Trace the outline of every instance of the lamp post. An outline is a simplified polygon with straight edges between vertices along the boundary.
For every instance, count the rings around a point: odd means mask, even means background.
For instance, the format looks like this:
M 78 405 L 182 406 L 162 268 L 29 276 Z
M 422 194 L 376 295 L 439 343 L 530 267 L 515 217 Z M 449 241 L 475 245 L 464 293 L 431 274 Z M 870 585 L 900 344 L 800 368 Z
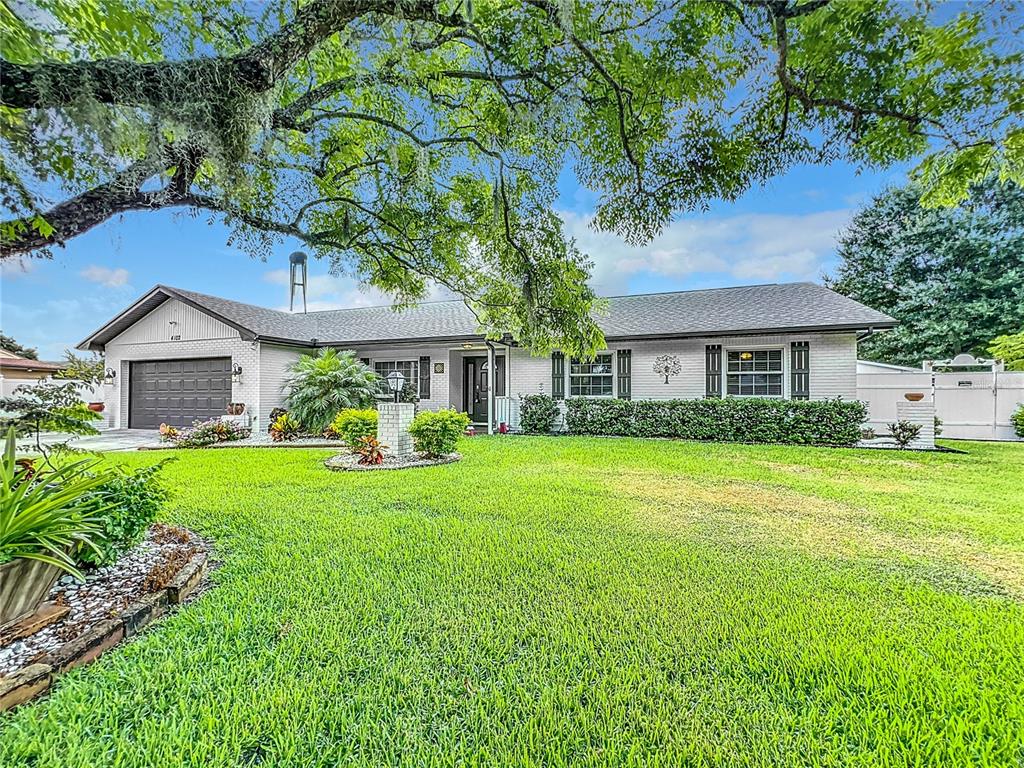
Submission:
M 388 374 L 385 378 L 388 388 L 393 394 L 395 403 L 399 403 L 399 395 L 405 384 L 405 375 L 396 369 Z

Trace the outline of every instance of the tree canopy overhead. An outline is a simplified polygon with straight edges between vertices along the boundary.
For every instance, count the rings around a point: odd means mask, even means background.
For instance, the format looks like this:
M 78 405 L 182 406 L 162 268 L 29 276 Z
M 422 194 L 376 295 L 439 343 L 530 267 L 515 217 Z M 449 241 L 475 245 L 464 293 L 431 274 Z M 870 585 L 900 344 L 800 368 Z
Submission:
M 857 214 L 841 237 L 838 251 L 842 261 L 829 287 L 897 318 L 899 326 L 860 343 L 859 354 L 865 358 L 917 367 L 925 359 L 947 359 L 965 351 L 980 356 L 996 353 L 988 348 L 994 337 L 1016 333 L 1024 327 L 1024 187 L 990 178 L 971 188 L 968 201 L 954 208 L 926 209 L 920 203 L 921 189 L 914 185 L 887 190 Z M 996 356 L 1009 357 L 1008 348 Z
M 570 166 L 581 184 L 600 194 L 594 225 L 640 243 L 654 236 L 675 214 L 732 198 L 798 162 L 844 160 L 870 168 L 918 157 L 923 193 L 932 204 L 962 200 L 969 184 L 993 171 L 1024 182 L 1021 57 L 1013 16 L 962 14 L 943 24 L 932 23 L 927 8 L 900 2 L 831 2 L 823 0 L 280 0 L 254 6 L 227 0 L 28 0 L 0 4 L 0 120 L 2 124 L 2 256 L 42 253 L 123 212 L 178 207 L 225 219 L 239 245 L 261 256 L 281 237 L 296 237 L 333 265 L 409 303 L 423 296 L 428 280 L 464 295 L 489 333 L 509 332 L 536 349 L 593 350 L 602 337 L 590 317 L 597 302 L 587 285 L 589 262 L 565 236 L 552 206 L 560 173 Z

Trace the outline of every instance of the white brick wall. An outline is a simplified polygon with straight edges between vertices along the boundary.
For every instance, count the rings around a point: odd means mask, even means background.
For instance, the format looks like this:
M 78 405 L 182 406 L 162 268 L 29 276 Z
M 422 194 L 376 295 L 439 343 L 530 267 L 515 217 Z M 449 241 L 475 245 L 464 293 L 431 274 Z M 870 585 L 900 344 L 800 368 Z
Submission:
M 910 422 L 921 426 L 921 430 L 917 438 L 910 443 L 909 447 L 917 449 L 935 449 L 934 419 L 935 415 L 935 404 L 931 401 L 922 401 L 912 402 L 904 399 L 896 402 L 897 420 Z
M 387 453 L 391 455 L 402 456 L 412 453 L 413 447 L 412 438 L 408 431 L 415 414 L 415 405 L 411 403 L 380 402 L 378 406 L 378 439 L 384 444 L 388 446 Z

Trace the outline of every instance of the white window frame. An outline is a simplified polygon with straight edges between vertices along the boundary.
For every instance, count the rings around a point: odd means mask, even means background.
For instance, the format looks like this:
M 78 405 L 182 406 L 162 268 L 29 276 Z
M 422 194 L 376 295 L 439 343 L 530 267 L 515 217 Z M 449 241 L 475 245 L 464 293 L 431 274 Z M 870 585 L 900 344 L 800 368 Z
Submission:
M 721 385 L 723 397 L 750 398 L 790 399 L 789 374 L 789 364 L 786 353 L 786 345 L 773 344 L 771 345 L 736 345 L 723 348 L 722 373 Z M 782 378 L 781 395 L 767 395 L 730 394 L 728 390 L 729 362 L 729 352 L 738 352 L 773 351 L 774 349 L 780 351 L 781 371 L 749 372 L 742 372 L 746 374 L 766 373 L 779 374 Z M 740 372 L 733 372 L 735 376 Z
M 413 374 L 411 379 L 407 377 L 406 384 L 411 383 L 415 383 L 417 390 L 417 396 L 419 391 L 419 361 L 418 357 L 414 359 L 402 358 L 397 357 L 384 359 L 376 358 L 371 358 L 370 363 L 371 368 L 381 379 L 380 386 L 383 388 L 381 394 L 389 396 L 392 395 L 387 388 L 387 384 L 383 380 L 386 375 L 382 376 L 377 372 L 377 364 L 386 364 L 411 363 Z
M 580 397 L 595 399 L 613 399 L 617 397 L 617 390 L 618 384 L 616 372 L 616 352 L 612 349 L 595 352 L 595 357 L 610 356 L 610 371 L 608 375 L 611 379 L 611 394 L 600 394 L 576 395 L 572 394 L 572 386 L 573 378 L 603 376 L 607 374 L 594 374 L 590 373 L 572 374 L 573 360 L 583 360 L 566 355 L 565 378 L 565 390 L 567 398 Z

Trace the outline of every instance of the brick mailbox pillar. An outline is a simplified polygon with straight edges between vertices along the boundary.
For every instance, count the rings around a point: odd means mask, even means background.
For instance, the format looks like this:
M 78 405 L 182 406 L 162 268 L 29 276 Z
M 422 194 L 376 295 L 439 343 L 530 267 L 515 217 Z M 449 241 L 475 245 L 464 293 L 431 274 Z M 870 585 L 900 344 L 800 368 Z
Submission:
M 402 456 L 412 453 L 413 449 L 412 438 L 408 431 L 415 414 L 415 404 L 409 403 L 380 402 L 378 406 L 378 428 L 377 435 L 379 440 L 389 447 L 388 454 Z

